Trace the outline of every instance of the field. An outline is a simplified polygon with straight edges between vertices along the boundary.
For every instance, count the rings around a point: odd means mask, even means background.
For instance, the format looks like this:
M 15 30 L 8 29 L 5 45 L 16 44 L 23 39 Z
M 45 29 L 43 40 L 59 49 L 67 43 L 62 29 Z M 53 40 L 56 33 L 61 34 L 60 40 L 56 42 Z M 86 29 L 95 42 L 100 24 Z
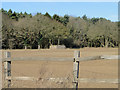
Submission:
M 68 61 L 60 62 L 56 60 L 57 61 L 13 61 L 12 64 L 12 76 L 25 76 L 38 78 L 38 80 L 36 81 L 21 81 L 13 80 L 12 83 L 12 87 L 17 88 L 58 88 L 71 88 L 72 86 L 73 73 L 72 75 L 73 67 L 73 63 L 72 61 Z M 11 53 L 11 57 L 74 57 L 74 51 L 76 50 L 80 50 L 80 57 L 94 56 L 101 55 L 117 55 L 118 53 L 118 48 L 84 48 L 82 49 L 67 49 L 51 50 L 47 49 L 35 50 L 3 50 L 3 52 L 6 51 L 10 51 Z M 117 79 L 118 77 L 118 60 L 95 60 L 97 61 L 92 61 L 80 62 L 80 73 L 79 77 L 82 78 L 101 79 Z M 117 88 L 118 86 L 118 84 L 106 83 L 99 83 L 91 82 L 93 83 L 87 82 L 81 83 L 83 82 L 79 83 L 79 88 Z M 59 82 L 59 80 L 55 82 L 48 80 L 41 80 L 46 78 L 65 78 L 67 79 L 63 82 Z

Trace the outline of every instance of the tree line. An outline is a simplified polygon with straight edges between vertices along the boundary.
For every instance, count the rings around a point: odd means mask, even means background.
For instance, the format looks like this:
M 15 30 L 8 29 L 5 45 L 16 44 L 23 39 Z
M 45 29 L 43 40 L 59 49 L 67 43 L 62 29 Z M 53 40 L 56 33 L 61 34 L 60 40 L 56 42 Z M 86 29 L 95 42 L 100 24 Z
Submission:
M 37 13 L 37 14 L 33 16 L 31 13 L 29 15 L 27 12 L 21 13 L 23 12 L 18 13 L 14 11 L 14 13 L 11 9 L 7 11 L 2 8 L 0 11 L 2 14 L 2 48 L 5 49 L 25 49 L 29 48 L 33 49 L 48 48 L 51 46 L 49 45 L 64 45 L 68 48 L 74 48 L 93 47 L 118 47 L 120 43 L 118 39 L 118 26 L 120 26 L 119 22 L 111 22 L 111 21 L 104 18 L 98 18 L 92 17 L 94 18 L 89 18 L 85 15 L 84 15 L 81 17 L 73 17 L 68 15 L 64 15 L 63 17 L 56 14 L 55 13 L 52 17 L 47 11 L 45 14 Z

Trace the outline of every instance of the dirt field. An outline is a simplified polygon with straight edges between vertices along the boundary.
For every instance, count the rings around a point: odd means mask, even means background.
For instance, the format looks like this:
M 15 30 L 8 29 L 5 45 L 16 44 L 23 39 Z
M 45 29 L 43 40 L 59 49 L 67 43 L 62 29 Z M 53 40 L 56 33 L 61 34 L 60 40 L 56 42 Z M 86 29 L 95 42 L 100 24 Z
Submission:
M 72 86 L 72 81 L 73 77 L 72 73 L 73 69 L 73 62 L 66 61 L 62 62 L 56 61 L 18 61 L 13 61 L 12 64 L 12 76 L 25 76 L 39 78 L 39 80 L 37 81 L 12 81 L 12 87 L 23 88 L 45 88 L 71 88 Z M 118 49 L 116 48 L 86 48 L 82 49 L 72 49 L 54 50 L 32 50 L 3 50 L 3 52 L 6 51 L 10 51 L 11 53 L 11 57 L 74 57 L 74 50 L 80 50 L 81 57 L 93 56 L 102 55 L 117 55 L 118 53 Z M 80 78 L 85 78 L 102 79 L 117 79 L 118 77 L 118 60 L 95 60 L 97 61 L 92 61 L 80 62 Z M 117 88 L 118 86 L 118 84 L 103 83 L 79 83 L 79 88 Z M 64 82 L 54 82 L 46 80 L 42 81 L 41 77 L 42 78 L 66 78 L 68 79 Z

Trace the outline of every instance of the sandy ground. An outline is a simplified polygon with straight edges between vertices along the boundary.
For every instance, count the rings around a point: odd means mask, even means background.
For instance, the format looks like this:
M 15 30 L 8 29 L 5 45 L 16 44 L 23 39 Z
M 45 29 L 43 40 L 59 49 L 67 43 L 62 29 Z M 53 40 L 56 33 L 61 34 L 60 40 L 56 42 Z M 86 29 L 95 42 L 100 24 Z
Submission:
M 68 61 L 61 62 L 57 61 L 22 61 L 13 61 L 12 64 L 12 76 L 26 76 L 39 78 L 39 80 L 37 81 L 12 81 L 12 87 L 17 88 L 57 88 L 71 88 L 72 86 L 72 81 L 73 77 L 72 73 L 73 69 L 73 63 L 71 60 L 70 62 Z M 80 50 L 81 57 L 93 56 L 102 55 L 117 55 L 118 53 L 118 49 L 116 48 L 85 48 L 83 49 L 72 49 L 54 50 L 47 50 L 49 49 L 43 50 L 44 49 L 40 50 L 3 50 L 3 54 L 6 51 L 10 51 L 11 53 L 11 57 L 74 57 L 74 51 L 76 50 Z M 85 78 L 102 79 L 117 79 L 118 77 L 118 60 L 98 60 L 96 61 L 92 61 L 80 62 L 80 78 Z M 79 88 L 117 88 L 118 86 L 118 84 L 103 83 L 79 83 Z M 41 78 L 52 78 L 67 78 L 66 82 L 53 82 L 45 80 L 46 81 L 42 81 Z

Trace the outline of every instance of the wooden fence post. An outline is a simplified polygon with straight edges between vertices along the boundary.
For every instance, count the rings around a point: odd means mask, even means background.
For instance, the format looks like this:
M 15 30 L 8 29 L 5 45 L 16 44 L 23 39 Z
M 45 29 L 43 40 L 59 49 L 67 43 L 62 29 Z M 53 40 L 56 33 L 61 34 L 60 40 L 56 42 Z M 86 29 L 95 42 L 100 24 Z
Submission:
M 7 78 L 11 76 L 11 62 L 10 58 L 11 56 L 10 52 L 5 52 L 4 55 L 5 53 L 5 58 L 6 60 L 4 62 L 4 77 L 5 87 L 8 87 L 8 89 L 11 85 L 11 79 Z
M 79 72 L 79 61 L 76 59 L 80 57 L 80 51 L 74 51 L 74 55 L 73 68 L 73 77 L 74 75 L 73 80 L 73 88 L 76 88 L 76 90 L 78 89 L 78 84 Z

